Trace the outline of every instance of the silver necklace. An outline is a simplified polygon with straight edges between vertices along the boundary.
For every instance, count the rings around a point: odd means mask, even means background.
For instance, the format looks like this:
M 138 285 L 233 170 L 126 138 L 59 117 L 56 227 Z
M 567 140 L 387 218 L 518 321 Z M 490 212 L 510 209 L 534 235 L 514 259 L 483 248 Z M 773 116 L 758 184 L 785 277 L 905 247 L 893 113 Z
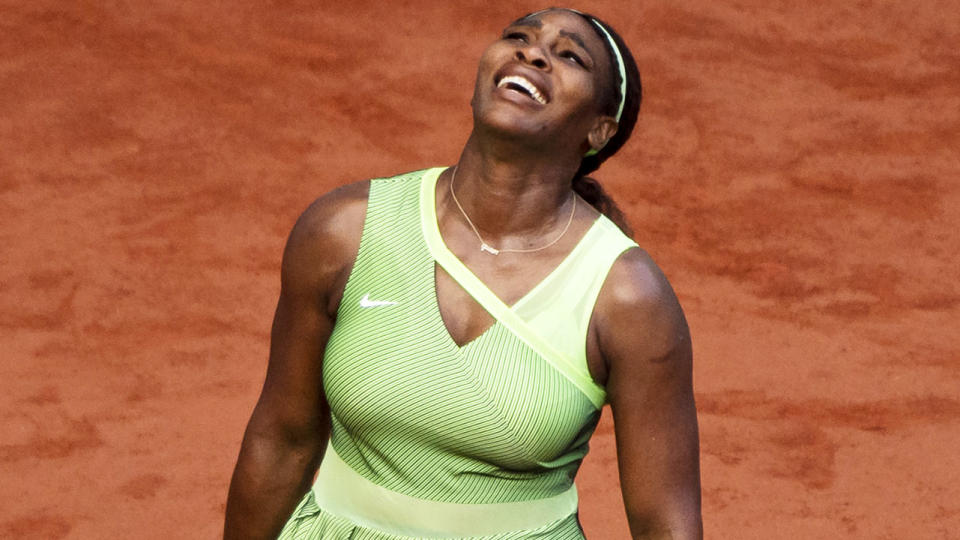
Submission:
M 507 248 L 497 249 L 485 242 L 477 228 L 467 214 L 455 195 L 453 187 L 458 167 L 455 167 L 449 184 L 451 197 L 480 242 L 480 250 L 485 251 L 493 255 L 497 255 L 504 252 L 526 253 L 540 251 L 545 249 L 557 243 L 567 232 L 572 222 L 576 210 L 577 198 L 575 194 L 573 196 L 573 202 L 570 215 L 565 226 L 558 236 L 548 243 L 540 247 L 528 249 L 509 249 Z

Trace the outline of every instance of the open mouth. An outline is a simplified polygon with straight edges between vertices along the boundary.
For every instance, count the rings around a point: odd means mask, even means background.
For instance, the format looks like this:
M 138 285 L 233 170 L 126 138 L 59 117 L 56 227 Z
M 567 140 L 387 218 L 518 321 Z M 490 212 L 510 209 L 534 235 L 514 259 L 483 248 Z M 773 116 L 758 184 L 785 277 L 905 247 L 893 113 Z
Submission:
M 548 104 L 548 99 L 544 95 L 534 84 L 524 77 L 513 75 L 502 77 L 502 79 L 497 83 L 497 88 L 505 88 L 516 91 L 525 95 L 542 105 Z

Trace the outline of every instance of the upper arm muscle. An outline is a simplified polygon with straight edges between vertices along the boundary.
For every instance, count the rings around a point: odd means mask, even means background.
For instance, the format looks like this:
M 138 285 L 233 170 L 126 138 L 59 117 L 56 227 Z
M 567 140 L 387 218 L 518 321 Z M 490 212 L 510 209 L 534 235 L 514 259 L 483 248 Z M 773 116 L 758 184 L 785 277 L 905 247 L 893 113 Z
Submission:
M 607 390 L 614 417 L 621 481 L 624 498 L 634 535 L 644 531 L 670 531 L 678 538 L 696 538 L 700 520 L 699 457 L 697 424 L 692 385 L 692 350 L 688 328 L 680 306 L 666 279 L 649 257 L 640 250 L 629 250 L 614 266 L 598 301 L 597 334 L 600 348 L 609 370 Z
M 347 186 L 318 199 L 300 217 L 289 236 L 284 252 L 281 273 L 281 290 L 271 332 L 270 358 L 265 383 L 251 423 L 251 429 L 268 429 L 290 439 L 310 438 L 327 433 L 326 406 L 322 388 L 322 354 L 334 323 L 337 305 L 358 248 L 364 217 L 368 183 Z

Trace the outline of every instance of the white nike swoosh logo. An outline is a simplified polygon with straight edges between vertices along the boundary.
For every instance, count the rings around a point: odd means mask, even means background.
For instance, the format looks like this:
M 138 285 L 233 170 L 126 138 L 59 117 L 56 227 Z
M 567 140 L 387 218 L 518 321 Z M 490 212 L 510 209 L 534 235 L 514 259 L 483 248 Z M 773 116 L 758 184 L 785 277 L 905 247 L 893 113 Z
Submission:
M 384 306 L 395 305 L 399 302 L 390 301 L 378 300 L 369 300 L 369 294 L 365 294 L 365 296 L 360 300 L 359 304 L 361 308 L 381 307 Z

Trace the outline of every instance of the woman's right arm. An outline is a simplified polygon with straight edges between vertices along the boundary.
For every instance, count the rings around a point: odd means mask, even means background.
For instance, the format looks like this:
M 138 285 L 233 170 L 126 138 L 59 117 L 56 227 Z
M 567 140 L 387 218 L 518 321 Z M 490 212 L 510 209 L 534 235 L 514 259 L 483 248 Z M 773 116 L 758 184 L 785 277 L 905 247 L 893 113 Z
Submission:
M 284 252 L 281 273 L 281 291 L 272 326 L 269 363 L 263 389 L 246 429 L 228 495 L 224 533 L 225 540 L 275 538 L 300 499 L 308 490 L 330 431 L 330 419 L 322 384 L 322 359 L 326 344 L 332 330 L 339 301 L 359 246 L 369 183 L 359 183 L 341 188 L 319 199 L 304 212 L 290 234 Z

